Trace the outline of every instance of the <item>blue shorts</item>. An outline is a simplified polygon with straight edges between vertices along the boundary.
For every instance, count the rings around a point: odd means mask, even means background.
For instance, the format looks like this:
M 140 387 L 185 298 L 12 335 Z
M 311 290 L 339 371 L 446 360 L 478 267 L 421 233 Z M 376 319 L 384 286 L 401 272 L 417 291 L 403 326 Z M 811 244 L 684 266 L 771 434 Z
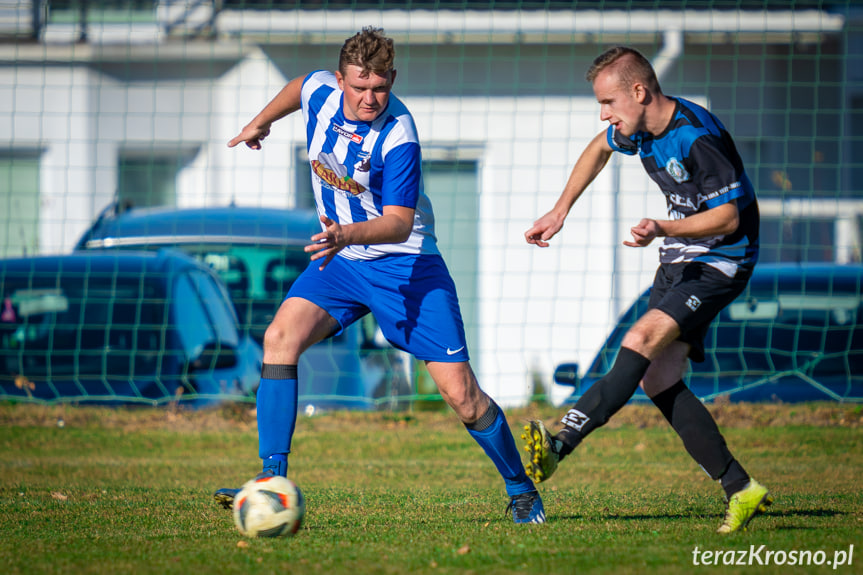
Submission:
M 442 257 L 438 255 L 394 255 L 372 260 L 351 260 L 337 255 L 323 270 L 319 270 L 320 261 L 311 262 L 290 288 L 286 298 L 295 297 L 306 299 L 323 309 L 339 323 L 340 329 L 336 335 L 369 312 L 373 314 L 387 340 L 395 347 L 413 354 L 417 359 L 440 362 L 460 362 L 469 360 L 463 323 L 454 283 Z

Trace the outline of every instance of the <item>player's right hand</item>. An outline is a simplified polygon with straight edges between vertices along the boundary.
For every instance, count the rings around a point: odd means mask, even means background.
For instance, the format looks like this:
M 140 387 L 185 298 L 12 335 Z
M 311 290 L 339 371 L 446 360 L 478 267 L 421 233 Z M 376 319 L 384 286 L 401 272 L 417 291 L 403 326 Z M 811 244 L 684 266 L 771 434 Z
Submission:
M 525 232 L 525 238 L 527 243 L 535 245 L 539 247 L 547 247 L 550 245 L 547 241 L 559 232 L 563 225 L 563 220 L 551 212 L 536 220 L 531 228 Z
M 325 228 L 322 232 L 316 234 L 311 237 L 312 244 L 305 246 L 304 251 L 312 254 L 310 260 L 315 261 L 325 257 L 318 270 L 323 270 L 332 260 L 336 254 L 344 248 L 348 243 L 345 238 L 343 232 L 343 227 L 338 223 L 326 216 L 320 216 L 320 221 L 324 224 Z
M 238 135 L 228 142 L 228 147 L 232 148 L 242 142 L 246 143 L 247 147 L 254 150 L 260 150 L 262 146 L 261 142 L 270 134 L 270 125 L 260 127 L 249 124 Z

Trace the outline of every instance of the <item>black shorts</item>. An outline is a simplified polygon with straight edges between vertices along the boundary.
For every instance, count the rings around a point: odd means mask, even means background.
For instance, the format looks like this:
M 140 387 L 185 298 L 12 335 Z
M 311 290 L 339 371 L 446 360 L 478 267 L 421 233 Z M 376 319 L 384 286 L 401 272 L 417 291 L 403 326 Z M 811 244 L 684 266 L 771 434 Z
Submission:
M 689 356 L 695 363 L 704 361 L 704 340 L 712 320 L 744 290 L 752 273 L 751 269 L 739 268 L 735 277 L 731 278 L 709 265 L 699 262 L 686 262 L 688 263 L 661 264 L 656 273 L 649 300 L 649 309 L 658 309 L 673 317 L 682 332 L 677 339 L 691 345 Z

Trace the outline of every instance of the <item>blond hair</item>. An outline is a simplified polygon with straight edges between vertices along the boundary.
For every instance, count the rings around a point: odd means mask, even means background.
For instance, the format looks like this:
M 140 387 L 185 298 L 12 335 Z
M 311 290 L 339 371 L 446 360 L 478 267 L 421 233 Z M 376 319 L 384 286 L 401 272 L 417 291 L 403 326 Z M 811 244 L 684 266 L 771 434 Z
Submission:
M 613 68 L 618 75 L 618 80 L 622 86 L 629 87 L 636 83 L 642 83 L 651 91 L 658 94 L 662 93 L 656 74 L 651 64 L 638 50 L 625 46 L 616 46 L 605 51 L 595 59 L 586 74 L 586 78 L 589 82 L 593 83 L 600 72 Z
M 372 73 L 379 75 L 385 75 L 393 69 L 393 65 L 395 53 L 393 40 L 383 35 L 383 29 L 367 26 L 352 37 L 346 40 L 341 49 L 339 61 L 339 71 L 344 75 L 348 65 L 359 66 L 362 70 L 362 76 L 366 76 Z

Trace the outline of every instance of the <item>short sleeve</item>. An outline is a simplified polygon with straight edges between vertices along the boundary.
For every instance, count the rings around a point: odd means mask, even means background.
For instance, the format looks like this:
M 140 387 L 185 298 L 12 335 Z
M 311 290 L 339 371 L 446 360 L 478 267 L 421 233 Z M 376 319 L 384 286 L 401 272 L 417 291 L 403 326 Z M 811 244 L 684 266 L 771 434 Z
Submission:
M 693 168 L 693 180 L 698 187 L 708 208 L 713 208 L 743 196 L 745 192 L 741 181 L 742 171 L 736 167 L 726 151 L 722 140 L 714 136 L 701 136 L 694 141 L 689 152 L 688 162 Z
M 421 159 L 420 146 L 414 142 L 406 142 L 391 149 L 384 158 L 384 164 L 382 186 L 382 205 L 396 205 L 411 208 L 416 208 L 420 191 L 421 173 Z

